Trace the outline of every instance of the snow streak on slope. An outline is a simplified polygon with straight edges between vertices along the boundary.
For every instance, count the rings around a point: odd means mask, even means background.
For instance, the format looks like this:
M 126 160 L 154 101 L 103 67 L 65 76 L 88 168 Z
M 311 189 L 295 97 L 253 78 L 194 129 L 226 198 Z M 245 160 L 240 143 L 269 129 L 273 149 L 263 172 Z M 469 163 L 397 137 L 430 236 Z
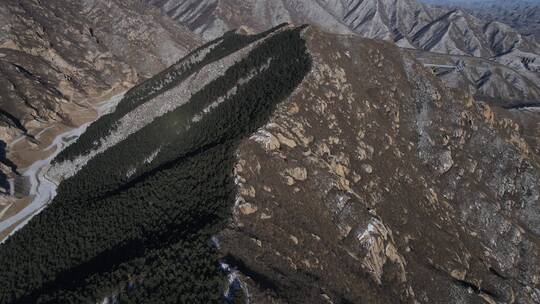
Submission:
M 77 157 L 73 160 L 67 160 L 60 163 L 51 168 L 48 173 L 52 179 L 57 180 L 70 177 L 76 174 L 89 160 L 125 139 L 153 121 L 155 119 L 171 111 L 188 102 L 193 94 L 199 91 L 214 80 L 224 75 L 227 69 L 246 56 L 253 49 L 260 43 L 253 43 L 238 51 L 215 62 L 208 64 L 185 80 L 177 86 L 157 96 L 150 101 L 146 102 L 127 114 L 118 121 L 116 129 L 110 134 L 104 138 L 100 139 L 98 148 L 85 155 Z M 205 55 L 196 55 L 193 60 L 201 60 Z M 208 53 L 208 50 L 200 50 L 204 54 Z M 216 47 L 213 43 L 210 48 Z

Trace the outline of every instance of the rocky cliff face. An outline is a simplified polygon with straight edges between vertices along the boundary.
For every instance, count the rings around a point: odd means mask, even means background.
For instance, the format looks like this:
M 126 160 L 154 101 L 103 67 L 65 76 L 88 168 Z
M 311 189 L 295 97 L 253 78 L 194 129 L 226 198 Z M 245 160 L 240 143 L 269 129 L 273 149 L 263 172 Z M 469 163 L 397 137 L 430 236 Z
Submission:
M 0 2 L 0 135 L 12 152 L 17 149 L 11 145 L 15 139 L 24 139 L 18 142 L 18 150 L 38 150 L 45 147 L 50 136 L 41 132 L 63 125 L 78 125 L 94 116 L 92 102 L 101 99 L 108 94 L 121 91 L 169 66 L 198 44 L 198 38 L 188 30 L 160 15 L 134 0 L 102 1 L 42 1 L 32 0 L 16 1 L 9 0 Z M 26 166 L 34 157 L 11 154 L 17 164 Z
M 236 269 L 253 303 L 535 303 L 540 301 L 539 265 L 540 181 L 539 158 L 523 138 L 521 126 L 509 118 L 510 113 L 492 109 L 488 104 L 475 102 L 465 91 L 451 90 L 409 54 L 387 44 L 346 36 L 332 36 L 311 28 L 303 34 L 315 63 L 312 70 L 290 98 L 279 106 L 266 125 L 239 146 L 234 176 L 238 191 L 231 224 L 219 237 L 223 259 Z

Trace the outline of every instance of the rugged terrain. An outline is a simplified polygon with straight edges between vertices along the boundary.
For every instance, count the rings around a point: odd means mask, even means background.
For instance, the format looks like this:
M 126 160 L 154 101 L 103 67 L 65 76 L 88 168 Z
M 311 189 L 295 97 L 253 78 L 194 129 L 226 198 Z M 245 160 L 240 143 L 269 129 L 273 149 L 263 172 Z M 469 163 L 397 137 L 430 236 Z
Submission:
M 325 1 L 296 0 L 292 1 L 145 0 L 83 1 L 40 2 L 35 0 L 16 1 L 10 0 L 1 4 L 3 34 L 0 39 L 2 47 L 2 100 L 0 105 L 2 121 L 0 128 L 3 143 L 2 172 L 16 172 L 16 167 L 24 168 L 46 154 L 42 150 L 67 126 L 77 126 L 96 117 L 93 104 L 124 90 L 170 65 L 199 43 L 197 35 L 206 40 L 221 36 L 224 32 L 241 26 L 250 32 L 259 32 L 286 21 L 298 24 L 306 23 L 315 24 L 326 31 L 343 34 L 355 34 L 363 37 L 387 40 L 405 48 L 454 55 L 450 57 L 439 56 L 427 65 L 442 61 L 457 61 L 455 57 L 464 56 L 467 63 L 467 75 L 458 75 L 452 83 L 476 83 L 471 88 L 474 94 L 485 95 L 491 99 L 508 100 L 512 103 L 528 103 L 536 98 L 538 83 L 538 45 L 506 25 L 493 21 L 482 21 L 459 9 L 430 6 L 413 0 Z M 5 192 L 10 192 L 7 177 L 3 173 L 0 181 Z M 158 7 L 166 16 L 161 16 L 146 3 Z M 470 55 L 488 60 L 469 60 Z M 12 203 L 4 200 L 2 204 L 7 206 Z
M 36 152 L 47 146 L 53 133 L 63 126 L 77 126 L 95 115 L 92 103 L 101 100 L 114 93 L 125 90 L 141 80 L 151 76 L 175 62 L 198 44 L 198 38 L 189 31 L 135 1 L 129 0 L 107 1 L 44 1 L 30 0 L 18 1 L 6 0 L 0 4 L 0 26 L 2 33 L 0 37 L 0 111 L 2 141 L 8 144 L 10 155 L 14 163 L 24 167 L 30 164 L 35 157 L 30 151 Z
M 466 93 L 449 89 L 410 55 L 386 44 L 345 36 L 331 36 L 310 28 L 304 36 L 314 60 L 313 68 L 302 84 L 288 100 L 280 105 L 268 123 L 239 147 L 235 176 L 239 189 L 234 211 L 234 222 L 220 235 L 223 258 L 237 268 L 254 303 L 535 303 L 540 300 L 539 278 L 539 172 L 538 154 L 532 151 L 520 134 L 523 129 L 504 112 L 495 113 L 489 105 L 476 101 Z
M 47 170 L 47 178 L 61 184 L 53 201 L 0 247 L 0 303 L 136 302 L 141 303 L 212 303 L 224 300 L 255 303 L 537 303 L 540 299 L 540 204 L 540 158 L 527 139 L 523 123 L 515 118 L 515 110 L 496 106 L 475 98 L 467 89 L 449 87 L 411 52 L 387 43 L 346 35 L 328 34 L 315 27 L 281 26 L 255 36 L 231 32 L 204 45 L 159 74 L 128 91 L 115 109 L 88 127 L 87 131 L 58 155 Z
M 512 107 L 527 103 L 534 103 L 540 99 L 540 75 L 537 70 L 527 71 L 519 70 L 514 67 L 494 62 L 487 59 L 468 56 L 449 55 L 413 50 L 403 50 L 423 63 L 425 67 L 431 68 L 436 75 L 448 86 L 456 88 L 467 89 L 472 92 L 480 99 L 494 101 L 501 106 Z
M 8 0 L 0 3 L 0 172 L 0 258 L 0 303 L 520 303 L 540 303 L 540 47 L 530 34 L 465 8 L 432 6 L 412 0 L 199 0 L 98 0 L 70 1 Z
M 26 204 L 26 185 L 15 191 L 7 180 L 20 174 L 35 161 L 45 158 L 52 150 L 46 151 L 56 135 L 96 118 L 99 103 L 168 67 L 200 43 L 199 38 L 188 30 L 161 15 L 156 11 L 135 0 L 95 1 L 67 1 L 8 0 L 0 2 L 0 139 L 1 146 L 0 169 L 0 187 L 3 193 L 17 192 L 19 199 L 12 196 L 0 195 L 0 218 L 16 212 Z
M 522 37 L 520 33 L 508 26 L 496 21 L 486 22 L 471 15 L 462 10 L 439 7 L 421 3 L 415 0 L 336 0 L 324 1 L 320 0 L 266 1 L 259 0 L 235 1 L 206 0 L 202 1 L 186 0 L 146 0 L 179 22 L 208 39 L 214 38 L 229 29 L 247 25 L 258 31 L 283 22 L 304 23 L 316 24 L 328 31 L 339 33 L 355 33 L 363 37 L 391 41 L 400 46 L 435 52 L 488 58 L 500 56 L 518 50 L 525 53 L 537 53 L 540 49 L 537 44 Z
M 516 29 L 526 36 L 533 36 L 538 41 L 540 41 L 540 5 L 539 1 L 529 0 L 505 1 L 501 0 L 468 1 L 452 0 L 432 0 L 424 2 L 430 2 L 441 5 L 459 7 L 476 16 L 481 19 L 489 21 L 498 21 L 509 25 Z
M 484 102 L 490 105 L 496 110 L 510 116 L 521 125 L 520 131 L 530 146 L 536 153 L 540 153 L 540 114 L 539 110 L 540 90 L 540 80 L 537 72 L 530 72 L 518 71 L 511 67 L 495 63 L 485 59 L 452 55 L 451 56 L 412 50 L 407 52 L 428 68 L 449 87 L 470 92 L 476 101 Z
M 484 20 L 476 17 L 459 7 L 444 7 L 425 4 L 415 0 L 332 0 L 328 1 L 316 0 L 270 1 L 252 0 L 248 1 L 192 0 L 147 0 L 147 2 L 160 8 L 162 12 L 206 39 L 211 39 L 230 29 L 245 26 L 255 31 L 262 31 L 281 22 L 305 23 L 314 24 L 328 32 L 342 34 L 353 34 L 362 37 L 388 41 L 406 49 L 411 49 L 413 56 L 418 56 L 423 63 L 431 67 L 442 64 L 444 75 L 443 80 L 452 86 L 463 86 L 471 90 L 472 94 L 509 106 L 517 104 L 534 103 L 538 102 L 540 51 L 540 46 L 534 41 L 508 25 L 492 19 Z

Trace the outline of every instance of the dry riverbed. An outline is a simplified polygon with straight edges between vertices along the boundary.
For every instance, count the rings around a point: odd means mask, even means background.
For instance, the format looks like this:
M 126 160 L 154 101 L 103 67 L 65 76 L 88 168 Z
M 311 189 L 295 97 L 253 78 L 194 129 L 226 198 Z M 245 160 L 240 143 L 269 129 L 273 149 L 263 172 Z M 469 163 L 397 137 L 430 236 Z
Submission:
M 30 186 L 30 196 L 22 198 L 15 198 L 11 197 L 11 201 L 0 209 L 0 238 L 1 242 L 22 227 L 34 216 L 50 203 L 56 194 L 57 183 L 47 177 L 47 172 L 50 168 L 51 161 L 68 145 L 74 142 L 86 129 L 90 123 L 104 114 L 113 110 L 122 98 L 124 93 L 120 93 L 101 102 L 95 103 L 92 107 L 86 108 L 73 115 L 71 121 L 76 123 L 77 127 L 73 128 L 60 124 L 50 126 L 37 133 L 35 137 L 40 140 L 39 146 L 26 140 L 14 141 L 10 147 L 10 157 L 21 167 L 20 171 L 24 177 L 28 179 Z

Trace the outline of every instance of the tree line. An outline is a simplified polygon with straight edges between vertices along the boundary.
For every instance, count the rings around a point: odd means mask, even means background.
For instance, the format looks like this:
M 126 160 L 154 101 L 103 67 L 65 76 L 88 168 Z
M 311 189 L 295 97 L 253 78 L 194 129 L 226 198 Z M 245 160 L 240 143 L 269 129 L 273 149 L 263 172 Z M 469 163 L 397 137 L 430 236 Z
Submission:
M 267 31 L 253 35 L 241 35 L 233 31 L 226 32 L 222 37 L 209 42 L 193 51 L 173 65 L 159 73 L 150 79 L 139 84 L 129 90 L 118 104 L 114 112 L 105 115 L 88 127 L 85 133 L 80 136 L 77 140 L 77 145 L 71 145 L 67 147 L 55 158 L 54 162 L 61 162 L 67 160 L 72 160 L 78 156 L 86 154 L 98 147 L 100 139 L 104 138 L 116 129 L 118 120 L 137 107 L 174 87 L 183 81 L 206 65 L 224 58 L 254 42 L 263 38 L 283 27 L 286 24 L 281 24 Z M 218 42 L 220 43 L 212 49 L 200 62 L 189 62 L 189 58 L 193 55 Z

